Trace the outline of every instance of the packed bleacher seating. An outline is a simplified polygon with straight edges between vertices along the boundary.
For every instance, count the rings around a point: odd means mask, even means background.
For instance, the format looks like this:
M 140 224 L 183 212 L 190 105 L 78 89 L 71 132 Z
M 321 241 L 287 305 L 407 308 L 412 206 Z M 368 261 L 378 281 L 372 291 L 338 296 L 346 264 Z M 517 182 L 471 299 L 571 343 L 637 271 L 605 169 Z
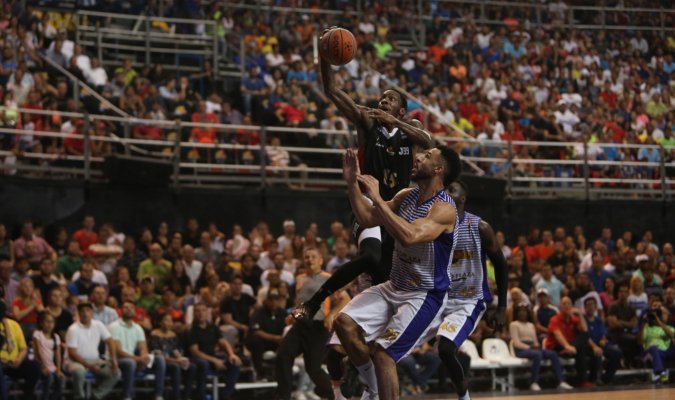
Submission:
M 207 373 L 218 374 L 220 367 L 229 372 L 220 376 L 226 393 L 233 394 L 234 382 L 274 382 L 274 352 L 289 323 L 288 311 L 295 303 L 295 281 L 308 272 L 303 250 L 319 248 L 325 272 L 332 273 L 351 257 L 356 250 L 347 229 L 337 220 L 329 227 L 298 227 L 288 218 L 278 230 L 262 222 L 247 232 L 235 223 L 230 233 L 223 233 L 215 224 L 203 225 L 191 218 L 183 229 L 162 223 L 155 229 L 144 229 L 139 233 L 116 231 L 113 223 L 98 224 L 92 216 L 86 216 L 79 230 L 49 229 L 55 237 L 43 237 L 46 228 L 29 222 L 17 227 L 0 225 L 0 271 L 6 320 L 17 327 L 6 332 L 19 347 L 19 352 L 1 352 L 3 373 L 15 382 L 27 376 L 22 373 L 36 367 L 44 378 L 73 381 L 67 387 L 76 398 L 83 388 L 86 370 L 102 378 L 93 393 L 121 390 L 127 398 L 133 396 L 135 378 L 142 383 L 145 376 L 166 376 L 167 385 L 148 388 L 157 395 L 192 390 L 204 394 Z M 496 233 L 508 262 L 508 291 L 507 328 L 497 333 L 482 321 L 463 350 L 477 380 L 484 368 L 533 368 L 530 386 L 534 391 L 546 386 L 611 384 L 617 375 L 647 374 L 650 379 L 667 381 L 668 352 L 649 348 L 658 345 L 659 330 L 675 326 L 675 256 L 671 243 L 654 243 L 650 231 L 616 233 L 605 227 L 597 239 L 579 225 L 570 230 L 560 227 L 540 227 L 512 239 Z M 448 390 L 437 376 L 439 362 L 433 346 L 425 346 L 400 365 L 407 391 L 414 394 L 432 390 Z M 101 344 L 110 338 L 117 343 L 117 361 L 126 385 L 117 382 L 116 374 L 104 371 L 108 357 L 85 356 L 83 325 L 93 318 L 91 327 L 103 330 Z M 584 317 L 589 327 L 588 333 L 580 332 L 556 353 L 557 329 L 569 334 L 563 323 L 577 322 Z M 545 359 L 560 358 L 562 366 L 538 380 L 540 363 L 527 363 L 524 359 L 541 359 L 541 348 Z M 23 380 L 23 391 L 40 381 L 42 390 L 50 386 L 45 379 Z M 491 348 L 502 340 L 513 347 L 503 355 Z M 66 354 L 64 359 L 53 359 L 52 343 L 60 341 L 59 350 Z M 338 309 L 325 309 L 328 328 Z M 571 362 L 578 376 L 562 369 Z M 553 323 L 557 314 L 573 316 Z M 496 295 L 486 314 L 495 312 Z M 299 379 L 297 391 L 306 390 Z M 21 351 L 24 341 L 31 352 Z M 649 364 L 656 373 L 649 376 Z M 482 359 L 475 350 L 482 349 Z M 645 363 L 646 353 L 652 361 Z M 509 365 L 501 357 L 509 357 Z
M 75 86 L 54 64 L 81 80 L 129 116 L 153 120 L 277 126 L 345 131 L 347 123 L 320 90 L 311 39 L 334 24 L 354 31 L 359 43 L 359 57 L 339 71 L 340 84 L 358 103 L 374 106 L 383 88 L 394 84 L 410 92 L 409 109 L 439 139 L 468 137 L 479 142 L 461 141 L 457 145 L 464 156 L 506 157 L 503 146 L 486 141 L 579 142 L 568 147 L 514 145 L 515 158 L 580 159 L 659 162 L 675 160 L 675 35 L 644 13 L 634 18 L 620 11 L 605 13 L 606 25 L 654 24 L 652 31 L 570 29 L 564 1 L 547 2 L 537 16 L 528 8 L 489 8 L 490 25 L 478 23 L 479 7 L 432 1 L 422 12 L 401 1 L 363 1 L 366 12 L 354 12 L 352 1 L 310 1 L 308 8 L 346 11 L 337 15 L 299 12 L 260 14 L 235 2 L 231 9 L 214 2 L 183 1 L 161 13 L 156 2 L 86 2 L 89 9 L 160 16 L 215 20 L 226 61 L 244 65 L 245 74 L 233 84 L 222 84 L 207 59 L 203 71 L 189 74 L 130 58 L 118 64 L 76 43 L 72 21 L 15 0 L 2 2 L 0 21 L 0 128 L 18 128 L 21 134 L 0 131 L 4 175 L 16 173 L 10 165 L 22 161 L 43 167 L 69 164 L 68 159 L 21 158 L 28 153 L 79 156 L 85 153 L 82 139 L 32 135 L 36 130 L 80 135 L 86 128 L 93 137 L 125 136 L 122 124 L 100 120 L 92 124 L 64 113 L 114 114 L 111 108 Z M 329 273 L 356 252 L 348 231 L 336 221 L 326 239 L 318 236 L 329 227 L 296 228 L 292 220 L 272 229 L 263 222 L 249 231 L 233 224 L 231 234 L 192 219 L 185 227 L 161 226 L 137 232 L 116 232 L 113 224 L 86 219 L 76 233 L 59 228 L 57 236 L 44 238 L 43 227 L 27 223 L 19 227 L 0 226 L 0 274 L 5 302 L 4 335 L 19 346 L 0 350 L 1 390 L 20 388 L 28 397 L 34 388 L 57 390 L 64 379 L 69 394 L 102 396 L 115 389 L 125 398 L 144 388 L 157 397 L 193 390 L 195 398 L 205 398 L 208 376 L 219 375 L 224 397 L 232 395 L 235 382 L 274 382 L 273 352 L 282 336 L 295 295 L 295 280 L 304 271 L 303 250 L 318 246 Z M 604 384 L 649 366 L 649 380 L 668 381 L 658 336 L 675 325 L 675 257 L 671 243 L 654 243 L 650 232 L 617 234 L 605 229 L 597 240 L 585 236 L 583 228 L 541 227 L 516 238 L 500 236 L 509 265 L 509 327 L 498 333 L 482 322 L 464 350 L 478 378 L 484 369 L 533 367 L 529 389 L 568 385 L 562 369 L 539 381 L 535 360 L 570 359 L 584 375 L 568 382 L 574 385 Z M 195 149 L 183 155 L 188 160 L 252 164 L 325 166 L 329 157 L 290 153 L 279 146 L 343 149 L 348 144 L 343 136 L 300 133 L 268 136 L 268 152 L 219 150 L 213 154 Z M 263 136 L 257 131 L 195 127 L 176 131 L 138 122 L 129 128 L 129 137 L 151 140 L 181 140 L 195 143 L 257 145 Z M 408 394 L 445 390 L 433 346 L 424 346 L 400 366 Z M 556 337 L 548 321 L 559 313 L 588 321 L 591 341 L 578 349 L 571 337 L 563 354 L 540 351 L 527 340 L 531 336 L 548 351 Z M 662 169 L 654 167 L 610 166 L 592 169 L 596 177 L 661 177 Z M 89 319 L 97 330 L 97 344 L 108 348 L 106 359 L 81 342 L 81 324 Z M 557 166 L 553 172 L 540 165 L 518 164 L 514 173 L 526 177 L 575 174 Z M 194 25 L 165 23 L 152 27 L 160 31 L 209 35 Z M 95 158 L 121 151 L 119 144 L 93 141 L 87 151 Z M 423 43 L 404 42 L 411 20 L 425 25 Z M 478 163 L 489 175 L 504 176 L 508 166 L 492 160 Z M 599 25 L 598 13 L 574 15 L 579 24 Z M 165 389 L 143 381 L 149 375 L 168 377 Z M 617 147 L 617 145 L 658 143 L 663 149 Z M 498 357 L 489 352 L 504 342 L 513 346 Z M 19 108 L 54 111 L 50 116 L 19 112 Z M 665 14 L 665 27 L 673 26 L 673 13 Z M 654 2 L 626 1 L 634 6 L 649 6 Z M 231 50 L 243 42 L 247 55 Z M 296 390 L 306 392 L 302 378 L 298 378 Z M 281 1 L 280 6 L 298 6 L 297 2 Z M 105 26 L 105 17 L 88 22 Z M 125 377 L 125 386 L 117 380 L 117 371 Z M 519 359 L 510 365 L 501 356 Z M 504 387 L 514 384 L 495 378 Z
M 112 66 L 94 56 L 98 51 L 74 43 L 72 20 L 58 18 L 32 6 L 22 11 L 16 1 L 3 23 L 3 126 L 23 129 L 81 133 L 81 120 L 17 113 L 17 107 L 65 111 L 86 110 L 93 115 L 112 111 L 84 93 L 74 102 L 72 82 L 43 61 L 37 52 L 90 85 L 128 115 L 147 119 L 308 128 L 342 131 L 348 126 L 319 88 L 311 38 L 335 24 L 353 30 L 359 43 L 359 57 L 339 70 L 339 83 L 359 103 L 374 106 L 382 89 L 394 84 L 410 92 L 409 109 L 437 138 L 462 137 L 479 140 L 456 143 L 463 155 L 503 158 L 479 164 L 490 175 L 505 176 L 508 169 L 506 141 L 580 142 L 567 147 L 513 146 L 511 158 L 524 159 L 580 160 L 587 152 L 589 160 L 654 162 L 647 166 L 604 165 L 592 167 L 593 177 L 660 178 L 662 172 L 657 163 L 673 161 L 675 148 L 674 39 L 672 30 L 606 30 L 570 28 L 564 2 L 551 2 L 541 9 L 538 18 L 530 8 L 490 8 L 486 13 L 494 25 L 478 24 L 478 7 L 436 1 L 421 13 L 402 2 L 371 2 L 373 7 L 362 13 L 320 14 L 320 10 L 353 10 L 348 2 L 315 1 L 306 6 L 319 13 L 271 12 L 263 14 L 235 3 L 230 9 L 215 1 L 199 7 L 197 2 L 185 1 L 164 9 L 164 16 L 198 18 L 217 21 L 215 34 L 236 49 L 243 40 L 245 56 L 230 50 L 223 53 L 228 62 L 245 65 L 245 73 L 235 85 L 221 86 L 209 60 L 205 60 L 203 72 L 173 74 L 160 64 L 139 66 L 138 59 L 128 59 Z M 173 138 L 178 133 L 182 140 L 200 143 L 259 144 L 259 133 L 211 128 L 186 128 L 179 132 L 142 123 L 131 127 L 131 137 L 151 140 Z M 215 154 L 187 150 L 182 156 L 193 161 L 248 164 L 265 161 L 269 164 L 325 166 L 327 158 L 298 153 L 280 160 L 267 153 L 232 154 L 229 149 Z M 38 137 L 26 133 L 19 137 L 3 133 L 3 150 L 82 155 L 82 140 Z M 303 134 L 279 135 L 283 146 L 344 148 L 346 136 Z M 516 176 L 580 176 L 578 169 L 518 162 L 514 167 Z M 409 28 L 403 20 L 420 16 L 425 28 L 424 42 L 403 43 Z M 116 123 L 99 121 L 88 126 L 92 135 L 124 135 L 124 128 Z M 155 29 L 209 35 L 197 25 L 159 23 Z M 106 142 L 93 142 L 91 156 L 103 156 L 118 149 Z M 596 24 L 598 16 L 590 12 L 574 14 L 575 23 Z M 624 14 L 618 11 L 605 16 L 607 25 L 626 23 Z M 141 5 L 147 15 L 159 15 L 158 4 Z M 619 144 L 659 144 L 664 148 L 627 148 Z M 673 13 L 664 13 L 665 26 L 672 26 Z M 112 3 L 104 3 L 114 11 L 129 12 Z M 649 23 L 642 13 L 632 23 Z M 87 23 L 106 24 L 105 18 Z M 637 7 L 651 2 L 634 2 Z

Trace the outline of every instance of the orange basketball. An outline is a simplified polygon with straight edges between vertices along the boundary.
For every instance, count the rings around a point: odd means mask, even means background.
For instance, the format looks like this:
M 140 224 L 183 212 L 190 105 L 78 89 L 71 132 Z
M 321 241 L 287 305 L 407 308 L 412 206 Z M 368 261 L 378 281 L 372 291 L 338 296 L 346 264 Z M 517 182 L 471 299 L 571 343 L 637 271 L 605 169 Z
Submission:
M 356 56 L 357 46 L 356 40 L 353 34 L 348 30 L 341 28 L 334 28 L 324 34 L 321 38 L 321 42 L 319 47 L 319 51 L 322 58 L 332 65 L 344 65 L 348 63 Z

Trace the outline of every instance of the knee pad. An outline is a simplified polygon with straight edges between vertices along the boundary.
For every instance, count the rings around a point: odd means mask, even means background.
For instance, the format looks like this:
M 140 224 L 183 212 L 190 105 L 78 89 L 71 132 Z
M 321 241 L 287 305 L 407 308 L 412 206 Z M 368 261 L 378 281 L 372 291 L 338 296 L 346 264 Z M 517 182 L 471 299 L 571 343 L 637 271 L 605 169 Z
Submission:
M 458 348 L 456 347 L 455 343 L 445 337 L 441 337 L 439 341 L 438 352 L 439 350 L 439 356 L 443 359 L 456 358 Z

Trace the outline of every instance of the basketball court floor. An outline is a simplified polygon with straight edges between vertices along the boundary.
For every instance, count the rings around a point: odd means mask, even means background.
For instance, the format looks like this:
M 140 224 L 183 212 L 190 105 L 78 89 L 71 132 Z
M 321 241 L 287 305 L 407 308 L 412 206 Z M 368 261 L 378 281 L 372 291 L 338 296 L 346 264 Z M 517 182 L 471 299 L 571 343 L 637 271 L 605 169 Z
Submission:
M 477 399 L 497 398 L 505 400 L 675 400 L 675 385 L 672 384 L 668 386 L 661 386 L 647 387 L 643 386 L 636 388 L 617 386 L 613 388 L 606 387 L 595 389 L 574 390 L 566 392 L 551 391 L 531 392 L 497 393 L 491 394 L 481 393 L 477 393 L 471 397 Z M 418 399 L 431 400 L 444 400 L 457 398 L 453 395 L 441 397 L 437 394 L 434 395 L 405 397 L 406 400 Z

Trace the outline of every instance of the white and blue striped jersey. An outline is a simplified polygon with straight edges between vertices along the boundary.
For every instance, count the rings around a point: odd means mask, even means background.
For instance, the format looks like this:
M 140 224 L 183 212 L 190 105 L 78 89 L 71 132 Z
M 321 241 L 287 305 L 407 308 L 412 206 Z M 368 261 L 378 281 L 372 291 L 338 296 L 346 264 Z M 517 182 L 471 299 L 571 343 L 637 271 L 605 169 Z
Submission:
M 462 219 L 459 223 L 456 246 L 453 257 L 452 264 L 449 270 L 451 284 L 447 294 L 449 298 L 482 300 L 489 303 L 492 299 L 487 280 L 486 254 L 482 246 L 479 228 L 480 218 L 473 214 L 465 212 Z
M 394 249 L 390 279 L 396 289 L 403 291 L 447 291 L 450 284 L 449 272 L 455 246 L 458 224 L 456 219 L 453 233 L 443 233 L 431 242 L 421 243 L 405 247 L 397 239 Z M 420 192 L 419 188 L 414 188 L 399 206 L 398 215 L 410 223 L 416 220 L 427 216 L 432 205 L 437 202 L 447 202 L 456 208 L 455 204 L 445 190 L 440 191 L 430 199 L 421 204 L 417 204 Z

